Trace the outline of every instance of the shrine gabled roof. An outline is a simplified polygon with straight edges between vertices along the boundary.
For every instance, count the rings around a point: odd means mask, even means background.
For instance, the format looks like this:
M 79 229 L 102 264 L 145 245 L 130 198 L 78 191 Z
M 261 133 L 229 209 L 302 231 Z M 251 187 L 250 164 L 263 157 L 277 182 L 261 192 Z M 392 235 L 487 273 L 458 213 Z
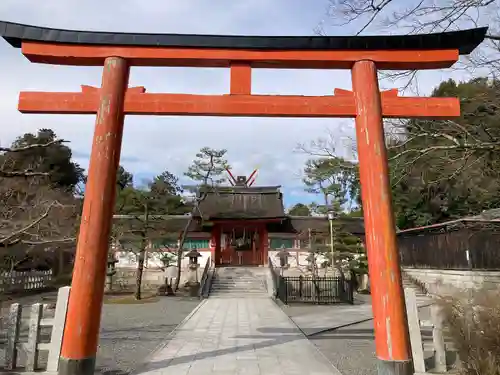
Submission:
M 17 48 L 21 47 L 21 41 L 90 45 L 100 45 L 201 48 L 232 49 L 276 50 L 421 50 L 456 49 L 461 54 L 469 54 L 482 42 L 487 31 L 487 27 L 458 31 L 428 34 L 404 35 L 356 36 L 257 36 L 223 35 L 167 34 L 134 33 L 82 31 L 57 29 L 0 21 L 0 34 L 8 43 Z
M 206 220 L 215 219 L 268 219 L 283 218 L 286 216 L 284 210 L 282 196 L 279 186 L 245 187 L 223 187 L 211 188 L 204 199 L 199 202 L 199 212 L 195 215 Z

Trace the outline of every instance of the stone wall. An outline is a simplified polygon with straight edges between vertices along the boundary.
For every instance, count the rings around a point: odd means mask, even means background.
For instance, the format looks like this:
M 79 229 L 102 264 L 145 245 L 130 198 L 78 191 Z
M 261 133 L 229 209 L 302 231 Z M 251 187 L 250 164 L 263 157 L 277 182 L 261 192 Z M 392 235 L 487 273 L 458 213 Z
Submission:
M 500 288 L 500 271 L 482 271 L 478 270 L 474 271 L 460 270 L 423 269 L 407 268 L 403 268 L 403 271 L 409 276 L 423 283 L 427 288 L 430 293 L 443 294 L 456 288 L 463 289 L 477 289 L 482 287 L 491 288 Z
M 171 266 L 167 272 L 157 269 L 144 269 L 142 280 L 142 288 L 146 290 L 155 289 L 161 285 L 164 285 L 167 274 L 175 283 L 175 277 L 177 274 L 177 266 Z M 136 267 L 128 267 L 116 268 L 116 273 L 112 279 L 113 284 L 112 289 L 116 291 L 125 290 L 131 290 L 135 287 L 136 277 Z M 188 279 L 190 271 L 187 267 L 183 267 L 181 275 L 181 280 L 180 284 L 183 285 Z M 205 267 L 205 263 L 202 263 L 198 269 L 198 279 L 200 281 Z

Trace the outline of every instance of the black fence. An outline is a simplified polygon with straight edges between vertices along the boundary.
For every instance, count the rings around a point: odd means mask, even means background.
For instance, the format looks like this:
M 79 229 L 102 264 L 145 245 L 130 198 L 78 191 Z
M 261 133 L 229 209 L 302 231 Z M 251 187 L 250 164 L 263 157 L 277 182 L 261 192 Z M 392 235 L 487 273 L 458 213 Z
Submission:
M 425 232 L 398 236 L 398 243 L 400 255 L 400 262 L 403 267 L 460 270 L 500 270 L 500 231 L 496 228 L 487 228 L 477 226 L 473 228 L 464 228 L 433 233 Z
M 278 276 L 277 296 L 284 304 L 295 303 L 333 304 L 340 303 L 348 303 L 353 304 L 354 300 L 353 291 L 354 289 L 352 280 L 343 279 L 339 277 L 319 277 L 315 278 L 299 276 L 300 277 L 288 277 Z

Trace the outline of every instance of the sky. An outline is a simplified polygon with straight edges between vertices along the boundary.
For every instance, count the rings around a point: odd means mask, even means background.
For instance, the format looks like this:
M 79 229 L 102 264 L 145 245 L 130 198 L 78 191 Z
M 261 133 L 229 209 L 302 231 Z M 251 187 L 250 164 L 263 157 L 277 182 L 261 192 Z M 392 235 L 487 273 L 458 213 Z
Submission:
M 286 207 L 299 202 L 308 203 L 320 198 L 306 193 L 300 177 L 307 155 L 295 152 L 297 144 L 327 136 L 328 132 L 334 134 L 339 156 L 349 156 L 350 140 L 354 138 L 354 122 L 346 119 L 306 119 L 128 116 L 125 121 L 125 130 L 120 164 L 134 174 L 135 183 L 139 183 L 167 170 L 181 177 L 181 183 L 189 183 L 182 176 L 200 148 L 207 147 L 228 150 L 227 157 L 235 175 L 249 175 L 256 166 L 260 171 L 255 185 L 281 185 Z M 260 35 L 314 35 L 314 29 L 325 17 L 328 0 L 57 0 L 0 0 L 0 20 L 64 29 L 128 32 Z M 17 136 L 43 128 L 52 128 L 59 137 L 69 141 L 77 162 L 86 170 L 88 166 L 95 116 L 57 115 L 23 115 L 16 110 L 19 91 L 55 91 L 70 92 L 79 91 L 81 85 L 100 86 L 102 68 L 96 67 L 74 67 L 32 64 L 2 39 L 0 45 L 0 144 L 7 147 Z M 148 92 L 211 94 L 226 94 L 229 90 L 229 71 L 225 69 L 177 68 L 142 68 L 132 67 L 129 86 L 145 86 Z M 334 88 L 352 89 L 349 71 L 326 70 L 322 71 L 254 69 L 252 73 L 252 94 L 332 95 Z M 440 70 L 422 73 L 419 78 L 419 95 L 426 95 L 443 80 L 452 77 L 459 80 L 468 78 L 462 71 Z M 339 28 L 331 27 L 325 29 L 329 35 L 353 35 L 356 31 L 353 26 Z M 398 83 L 382 81 L 381 88 L 394 87 Z

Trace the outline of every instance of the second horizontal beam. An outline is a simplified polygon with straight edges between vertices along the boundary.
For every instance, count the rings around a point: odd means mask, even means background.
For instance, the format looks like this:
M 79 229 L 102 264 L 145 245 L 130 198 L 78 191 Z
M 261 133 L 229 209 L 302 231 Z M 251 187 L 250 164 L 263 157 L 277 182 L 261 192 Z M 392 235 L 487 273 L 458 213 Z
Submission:
M 351 95 L 327 96 L 291 96 L 279 95 L 275 96 L 259 95 L 208 95 L 137 93 L 132 92 L 126 94 L 124 112 L 128 115 L 169 115 L 192 116 L 223 116 L 246 117 L 297 117 L 348 118 L 356 116 L 355 98 Z M 94 92 L 90 91 L 74 93 L 32 92 L 21 92 L 18 109 L 23 113 L 70 114 L 96 114 L 99 101 L 99 94 L 97 90 Z M 459 100 L 455 98 L 397 97 L 389 95 L 382 95 L 383 116 L 389 118 L 451 118 L 460 116 L 460 109 Z

